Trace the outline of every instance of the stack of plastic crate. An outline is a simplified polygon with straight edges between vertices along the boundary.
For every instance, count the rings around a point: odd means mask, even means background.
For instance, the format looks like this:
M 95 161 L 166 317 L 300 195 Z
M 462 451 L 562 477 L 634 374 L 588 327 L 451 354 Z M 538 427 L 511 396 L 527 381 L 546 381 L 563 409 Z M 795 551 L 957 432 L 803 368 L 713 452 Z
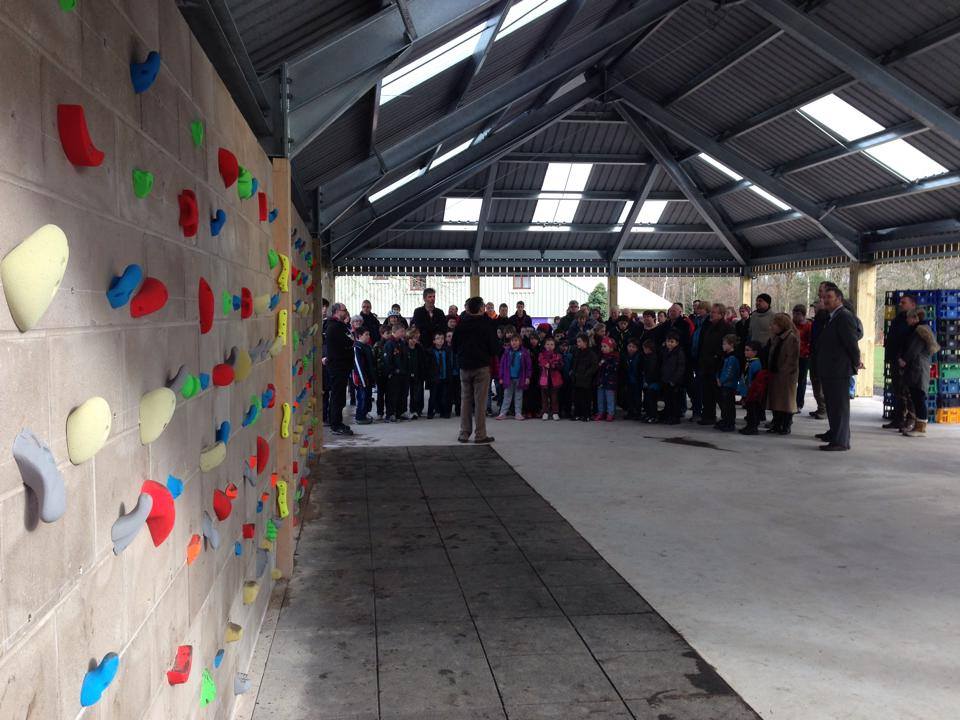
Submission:
M 885 296 L 884 329 L 885 335 L 899 310 L 898 305 L 901 295 L 908 294 L 916 297 L 918 308 L 924 310 L 927 323 L 935 334 L 941 347 L 940 352 L 932 358 L 931 377 L 927 400 L 928 406 L 928 417 L 931 422 L 948 423 L 960 423 L 960 290 L 944 290 L 912 290 L 888 291 Z M 893 409 L 894 400 L 891 385 L 891 367 L 884 365 L 884 416 L 889 417 Z

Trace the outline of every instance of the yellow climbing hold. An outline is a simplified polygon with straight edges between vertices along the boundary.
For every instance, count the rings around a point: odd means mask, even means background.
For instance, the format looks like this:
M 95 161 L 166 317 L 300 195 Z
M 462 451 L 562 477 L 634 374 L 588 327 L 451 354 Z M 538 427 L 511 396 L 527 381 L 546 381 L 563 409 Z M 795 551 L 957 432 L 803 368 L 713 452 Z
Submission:
M 222 442 L 217 442 L 212 445 L 205 448 L 201 451 L 200 460 L 200 466 L 201 472 L 208 472 L 219 466 L 224 460 L 226 456 L 226 445 Z
M 287 499 L 287 491 L 288 487 L 286 481 L 282 480 L 278 480 L 277 485 L 277 508 L 279 516 L 282 519 L 286 518 L 289 514 L 289 509 Z
M 165 429 L 172 418 L 176 407 L 176 395 L 170 388 L 162 387 L 147 393 L 141 398 L 139 412 L 140 439 L 142 445 L 147 445 L 158 439 Z
M 290 270 L 290 262 L 288 257 L 284 254 L 280 254 L 280 272 L 277 279 L 277 283 L 278 287 L 281 292 L 288 292 L 289 288 Z
M 109 405 L 105 399 L 96 396 L 89 399 L 72 411 L 67 418 L 66 425 L 67 447 L 69 459 L 74 465 L 78 465 L 92 458 L 104 445 L 109 435 L 112 424 L 112 414 Z
M 227 625 L 225 633 L 225 642 L 228 643 L 239 641 L 242 637 L 243 628 L 238 624 L 230 622 Z
M 252 367 L 252 358 L 247 350 L 242 349 L 238 351 L 234 366 L 235 380 L 237 382 L 245 380 L 250 374 Z
M 243 592 L 243 605 L 250 605 L 255 602 L 259 592 L 259 584 L 255 581 L 248 581 L 244 583 Z
M 279 311 L 277 321 L 277 337 L 281 339 L 283 345 L 285 346 L 287 343 L 288 317 L 288 312 L 285 308 Z
M 282 438 L 289 438 L 290 433 L 291 407 L 289 403 L 284 402 L 281 407 L 282 413 L 280 433 Z
M 21 242 L 0 261 L 0 279 L 9 310 L 20 332 L 26 332 L 36 325 L 51 303 L 61 283 L 67 266 L 69 251 L 67 239 L 63 231 L 55 225 L 49 224 L 41 227 Z

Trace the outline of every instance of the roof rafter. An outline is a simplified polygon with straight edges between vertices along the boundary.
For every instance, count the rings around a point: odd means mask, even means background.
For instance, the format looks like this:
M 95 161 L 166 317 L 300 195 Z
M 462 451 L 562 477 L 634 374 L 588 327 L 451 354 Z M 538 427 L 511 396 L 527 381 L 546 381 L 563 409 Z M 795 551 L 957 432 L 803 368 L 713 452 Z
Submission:
M 471 257 L 474 262 L 478 261 L 482 248 L 484 234 L 487 228 L 489 214 L 492 208 L 492 198 L 496 182 L 497 172 L 497 163 L 493 162 L 488 168 L 486 181 L 478 219 L 474 244 Z
M 632 228 L 638 217 L 645 201 L 649 198 L 661 175 L 661 170 L 658 165 L 652 164 L 646 170 L 640 185 L 640 189 L 631 200 L 633 204 L 627 214 L 616 240 L 612 245 L 609 252 L 609 262 L 617 263 L 627 241 L 631 236 Z
M 592 234 L 620 234 L 619 224 L 598 223 L 503 222 L 489 223 L 485 223 L 485 233 L 547 232 L 551 231 Z M 450 232 L 459 231 L 473 233 L 478 223 L 435 221 L 412 221 L 395 223 L 388 229 L 403 232 L 415 230 L 428 232 L 444 230 Z M 715 230 L 709 224 L 699 223 L 690 224 L 678 223 L 659 223 L 641 224 L 635 226 L 644 228 L 644 232 L 655 234 L 671 233 L 678 234 L 714 234 Z

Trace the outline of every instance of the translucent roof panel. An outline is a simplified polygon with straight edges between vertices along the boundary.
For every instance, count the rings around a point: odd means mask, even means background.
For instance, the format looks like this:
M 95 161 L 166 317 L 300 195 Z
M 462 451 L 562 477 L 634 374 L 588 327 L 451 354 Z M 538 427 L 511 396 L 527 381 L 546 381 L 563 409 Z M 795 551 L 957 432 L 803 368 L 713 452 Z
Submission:
M 443 218 L 444 222 L 471 222 L 475 223 L 479 220 L 482 203 L 482 198 L 446 198 Z
M 653 232 L 652 227 L 645 227 L 645 225 L 651 225 L 657 223 L 660 219 L 667 205 L 668 201 L 658 200 L 646 200 L 641 208 L 631 232 Z M 633 203 L 626 203 L 617 222 L 616 230 L 621 229 L 623 224 L 626 220 Z
M 530 23 L 552 10 L 564 4 L 567 0 L 519 0 L 513 3 L 495 40 L 499 40 Z
M 711 156 L 702 153 L 697 157 L 722 172 L 733 180 L 738 181 L 743 177 Z M 781 210 L 787 210 L 791 207 L 762 188 L 754 184 L 750 186 L 750 190 Z
M 373 203 L 391 193 L 402 186 L 412 181 L 424 173 L 424 169 L 419 169 L 394 182 L 380 190 L 368 196 L 369 202 Z
M 545 222 L 572 223 L 582 196 L 579 194 L 585 189 L 593 166 L 588 163 L 549 163 L 541 189 L 546 195 L 539 198 L 531 222 Z M 563 193 L 559 199 L 552 193 Z

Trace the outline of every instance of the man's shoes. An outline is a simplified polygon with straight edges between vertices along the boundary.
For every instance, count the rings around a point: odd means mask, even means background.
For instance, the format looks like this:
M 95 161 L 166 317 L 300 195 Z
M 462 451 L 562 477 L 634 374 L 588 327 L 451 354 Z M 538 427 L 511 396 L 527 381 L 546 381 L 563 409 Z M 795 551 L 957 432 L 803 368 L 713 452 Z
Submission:
M 338 435 L 350 436 L 354 434 L 350 427 L 345 425 L 341 425 L 331 429 L 331 433 Z
M 897 430 L 901 429 L 901 423 L 895 420 L 891 420 L 891 421 L 882 425 L 882 429 L 897 429 Z
M 759 433 L 757 426 L 746 426 L 737 431 L 741 434 L 746 435 L 758 435 Z
M 824 445 L 819 446 L 819 450 L 824 451 L 846 451 L 850 449 L 848 446 L 844 446 L 831 443 L 830 444 Z
M 478 438 L 473 441 L 477 444 L 483 444 L 490 443 L 494 441 L 494 436 L 488 436 L 483 438 Z
M 469 436 L 465 436 L 461 435 L 456 439 L 461 443 L 468 443 L 469 441 Z
M 359 425 L 368 425 L 373 423 L 372 419 L 368 417 L 360 419 L 358 419 L 354 422 Z
M 826 413 L 818 410 L 816 411 L 812 411 L 808 413 L 810 417 L 821 420 L 826 418 Z
M 831 436 L 829 432 L 824 432 L 826 433 L 816 434 L 814 437 L 819 440 L 830 443 L 831 441 Z

